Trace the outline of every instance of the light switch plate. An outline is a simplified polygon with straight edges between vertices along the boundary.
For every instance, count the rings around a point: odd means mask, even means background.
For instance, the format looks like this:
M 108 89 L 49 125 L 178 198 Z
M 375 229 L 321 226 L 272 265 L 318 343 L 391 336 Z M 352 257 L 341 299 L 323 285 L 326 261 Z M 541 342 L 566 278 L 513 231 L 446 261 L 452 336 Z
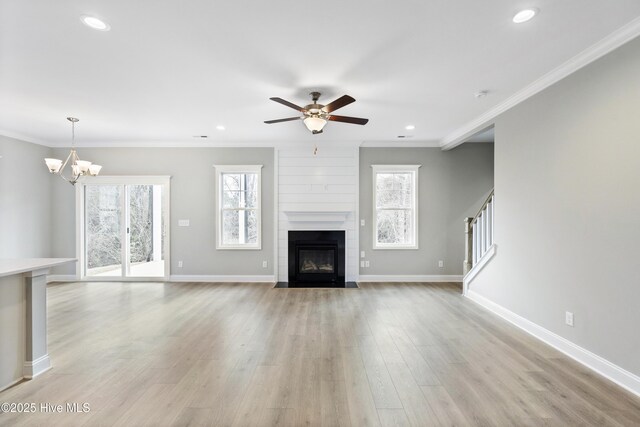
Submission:
M 182 220 L 178 220 L 178 226 L 185 227 L 189 227 L 190 225 L 190 221 L 188 219 L 184 219 Z

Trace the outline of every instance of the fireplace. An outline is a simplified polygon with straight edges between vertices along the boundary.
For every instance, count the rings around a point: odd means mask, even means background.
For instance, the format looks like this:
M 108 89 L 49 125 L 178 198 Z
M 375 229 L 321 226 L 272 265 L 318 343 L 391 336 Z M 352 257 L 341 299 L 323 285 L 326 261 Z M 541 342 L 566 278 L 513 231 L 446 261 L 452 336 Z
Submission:
M 316 230 L 312 231 L 288 231 L 288 273 L 289 286 L 326 286 L 345 287 L 345 231 L 339 230 Z

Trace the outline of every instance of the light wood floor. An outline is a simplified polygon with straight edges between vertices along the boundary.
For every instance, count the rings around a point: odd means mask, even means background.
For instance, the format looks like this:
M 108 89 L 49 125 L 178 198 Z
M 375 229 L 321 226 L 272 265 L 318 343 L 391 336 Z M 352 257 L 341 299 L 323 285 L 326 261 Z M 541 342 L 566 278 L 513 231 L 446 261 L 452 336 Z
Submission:
M 361 289 L 273 289 L 267 284 L 238 284 L 74 283 L 49 286 L 49 349 L 55 368 L 39 377 L 0 393 L 0 402 L 90 403 L 91 412 L 80 414 L 0 414 L 0 425 L 123 426 L 154 425 L 265 426 L 277 425 L 376 426 L 486 425 L 513 426 L 548 425 L 640 426 L 640 400 L 460 296 L 456 284 L 363 284 Z

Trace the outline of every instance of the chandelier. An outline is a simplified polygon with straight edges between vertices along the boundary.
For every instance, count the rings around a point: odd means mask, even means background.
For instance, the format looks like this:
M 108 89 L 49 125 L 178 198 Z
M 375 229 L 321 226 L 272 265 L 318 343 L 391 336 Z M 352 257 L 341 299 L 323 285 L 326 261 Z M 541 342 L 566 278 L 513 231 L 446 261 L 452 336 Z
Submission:
M 92 164 L 92 162 L 80 160 L 75 149 L 75 124 L 80 120 L 73 117 L 67 117 L 67 120 L 71 122 L 72 128 L 72 145 L 70 153 L 64 162 L 60 159 L 48 158 L 44 159 L 50 173 L 58 175 L 66 181 L 74 185 L 81 176 L 97 176 L 101 170 L 102 166 L 96 164 Z M 63 173 L 68 163 L 71 169 L 71 175 L 66 177 Z

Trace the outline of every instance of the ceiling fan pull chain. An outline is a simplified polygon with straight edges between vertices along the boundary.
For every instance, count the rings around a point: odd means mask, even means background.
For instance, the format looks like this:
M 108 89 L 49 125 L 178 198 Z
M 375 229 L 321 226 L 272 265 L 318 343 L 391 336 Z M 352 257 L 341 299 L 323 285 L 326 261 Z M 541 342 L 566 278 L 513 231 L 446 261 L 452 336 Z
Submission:
M 314 145 L 314 148 L 313 155 L 316 156 L 318 152 L 318 148 L 317 145 Z

